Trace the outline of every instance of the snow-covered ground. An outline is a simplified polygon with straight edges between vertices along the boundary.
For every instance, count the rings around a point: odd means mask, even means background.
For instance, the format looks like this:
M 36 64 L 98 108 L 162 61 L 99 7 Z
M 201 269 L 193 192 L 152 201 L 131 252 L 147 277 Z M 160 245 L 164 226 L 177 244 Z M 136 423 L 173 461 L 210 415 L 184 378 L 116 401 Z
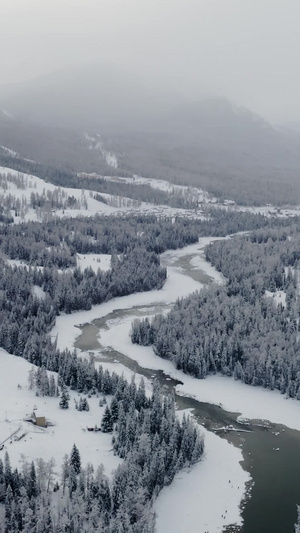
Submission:
M 189 396 L 201 401 L 219 405 L 228 411 L 241 413 L 241 418 L 254 419 L 265 419 L 275 423 L 283 424 L 294 429 L 300 430 L 300 401 L 288 399 L 278 391 L 272 391 L 258 387 L 252 387 L 234 379 L 218 375 L 212 375 L 201 381 L 178 371 L 170 361 L 164 360 L 154 354 L 152 347 L 147 347 L 131 344 L 130 336 L 131 322 L 135 317 L 126 317 L 106 322 L 109 329 L 101 331 L 100 341 L 102 345 L 111 347 L 123 353 L 136 361 L 143 367 L 158 370 L 162 370 L 173 378 L 183 381 L 183 385 L 177 385 L 177 392 L 182 395 Z
M 189 196 L 196 199 L 200 203 L 207 203 L 208 201 L 213 202 L 217 202 L 217 198 L 213 198 L 206 192 L 199 188 L 181 185 L 177 185 L 169 182 L 165 180 L 145 178 L 137 175 L 132 176 L 134 177 L 120 177 L 114 178 L 121 182 L 128 183 L 134 185 L 147 185 L 151 187 L 171 194 L 176 193 L 180 193 L 184 196 Z M 115 179 L 108 176 L 104 179 L 111 180 Z
M 77 267 L 83 270 L 90 267 L 95 273 L 99 269 L 103 271 L 108 271 L 111 267 L 111 254 L 76 254 Z M 5 259 L 8 264 L 12 266 L 30 268 L 29 264 L 23 261 L 19 260 Z M 40 266 L 35 267 L 39 270 L 43 270 L 44 267 Z M 58 272 L 62 272 L 62 270 L 58 269 Z M 72 270 L 72 268 L 68 268 L 67 270 Z
M 275 292 L 267 291 L 266 289 L 265 294 L 266 297 L 272 298 L 277 305 L 281 304 L 284 308 L 286 305 L 286 295 L 285 291 L 281 290 L 276 290 Z
M 13 150 L 2 145 L 0 145 L 0 149 L 1 147 L 6 153 L 12 157 L 16 157 L 18 155 L 16 151 Z
M 7 176 L 11 175 L 16 177 L 20 177 L 24 180 L 25 188 L 17 188 L 15 184 L 8 182 L 8 189 L 4 189 L 0 187 L 0 194 L 3 199 L 10 195 L 17 199 L 25 201 L 30 205 L 31 194 L 36 193 L 40 194 L 57 191 L 64 191 L 67 196 L 74 197 L 80 204 L 80 209 L 56 209 L 48 215 L 54 216 L 65 217 L 87 216 L 90 217 L 99 213 L 104 214 L 113 214 L 117 209 L 104 203 L 99 202 L 90 195 L 90 191 L 83 191 L 78 189 L 58 187 L 41 179 L 41 178 L 16 171 L 12 169 L 4 167 L 0 167 L 0 175 Z M 12 214 L 15 222 L 34 220 L 39 220 L 37 209 L 30 207 L 24 211 L 26 212 L 22 220 L 20 216 L 15 216 L 13 211 Z
M 43 220 L 53 217 L 71 217 L 82 216 L 91 217 L 97 214 L 106 215 L 126 216 L 130 213 L 171 217 L 182 216 L 190 218 L 203 219 L 202 205 L 211 204 L 222 209 L 231 208 L 226 205 L 217 203 L 216 199 L 211 199 L 208 194 L 200 189 L 171 184 L 163 180 L 150 180 L 142 177 L 128 178 L 116 178 L 116 179 L 134 183 L 146 183 L 152 187 L 172 193 L 172 191 L 181 191 L 185 194 L 189 194 L 198 199 L 200 209 L 186 209 L 154 204 L 143 202 L 136 202 L 131 199 L 102 193 L 101 194 L 107 203 L 97 201 L 93 196 L 100 193 L 93 191 L 84 191 L 77 189 L 56 186 L 46 182 L 38 177 L 19 172 L 5 167 L 0 167 L 0 176 L 12 175 L 16 177 L 22 177 L 25 183 L 25 188 L 17 188 L 14 183 L 8 182 L 5 187 L 0 185 L 0 196 L 3 200 L 10 195 L 24 204 L 21 211 L 17 216 L 13 209 L 11 213 L 15 222 Z M 78 205 L 73 208 L 55 209 L 47 211 L 30 207 L 30 198 L 32 193 L 46 194 L 49 192 L 59 191 L 67 197 L 72 197 L 76 199 Z M 268 206 L 256 208 L 233 206 L 238 210 L 247 210 L 254 213 L 260 213 L 270 216 L 287 216 L 300 215 L 298 207 L 279 210 L 275 207 Z M 105 179 L 114 179 L 109 176 Z M 23 207 L 26 202 L 27 206 Z
M 115 298 L 107 302 L 94 306 L 90 311 L 81 311 L 57 317 L 55 326 L 51 332 L 51 336 L 58 336 L 58 347 L 62 350 L 66 348 L 71 349 L 76 339 L 80 334 L 77 326 L 81 324 L 88 323 L 97 318 L 103 317 L 117 309 L 130 309 L 139 306 L 147 306 L 159 304 L 167 304 L 175 303 L 178 298 L 184 297 L 202 288 L 202 284 L 185 275 L 183 271 L 180 267 L 172 266 L 182 257 L 189 255 L 196 257 L 201 265 L 201 269 L 213 280 L 219 283 L 224 281 L 220 274 L 204 257 L 204 248 L 210 242 L 217 240 L 217 238 L 209 237 L 199 238 L 199 242 L 185 247 L 183 249 L 164 252 L 161 256 L 161 260 L 162 264 L 168 264 L 168 277 L 162 289 L 145 292 L 141 293 L 137 293 L 127 296 Z M 86 255 L 87 259 L 95 256 L 91 255 Z M 100 255 L 101 261 L 103 257 L 111 257 Z M 91 267 L 94 262 L 91 259 Z
M 170 486 L 164 488 L 155 503 L 154 508 L 157 514 L 157 533 L 164 533 L 215 533 L 223 531 L 224 524 L 242 524 L 239 507 L 245 491 L 245 485 L 250 479 L 250 475 L 241 468 L 240 463 L 243 459 L 241 451 L 216 435 L 203 429 L 205 444 L 205 451 L 204 458 L 190 469 L 180 472 Z
M 105 467 L 105 472 L 108 476 L 117 467 L 121 460 L 112 453 L 111 436 L 100 432 L 87 432 L 87 426 L 100 426 L 104 408 L 99 406 L 99 398 L 95 397 L 88 399 L 90 412 L 76 411 L 74 404 L 74 399 L 79 399 L 79 394 L 70 390 L 70 396 L 69 409 L 63 410 L 59 408 L 59 398 L 55 398 L 36 396 L 35 391 L 28 388 L 28 372 L 33 366 L 22 358 L 10 355 L 0 348 L 0 444 L 15 431 L 20 428 L 18 435 L 27 434 L 20 440 L 15 442 L 13 438 L 6 440 L 4 449 L 0 450 L 0 458 L 4 458 L 5 451 L 8 451 L 13 467 L 19 467 L 23 455 L 29 462 L 33 459 L 42 458 L 47 462 L 54 456 L 56 463 L 55 471 L 60 475 L 62 461 L 65 454 L 70 454 L 73 445 L 75 442 L 81 454 L 82 464 L 92 463 L 96 469 L 102 462 Z M 55 425 L 46 428 L 39 428 L 23 420 L 26 415 L 30 415 L 35 407 L 37 416 L 44 416 Z
M 58 345 L 59 349 L 63 349 L 67 347 L 72 347 L 76 339 L 80 334 L 77 325 L 88 323 L 97 318 L 103 317 L 117 309 L 126 309 L 139 306 L 144 306 L 161 303 L 174 303 L 178 297 L 183 297 L 199 289 L 201 285 L 190 278 L 188 278 L 181 273 L 179 269 L 170 267 L 168 270 L 168 278 L 164 286 L 161 290 L 156 290 L 143 293 L 136 293 L 129 296 L 119 297 L 99 305 L 94 306 L 90 311 L 80 311 L 67 315 L 62 315 L 57 317 L 55 325 L 51 332 L 51 336 L 55 337 L 58 336 Z
M 9 259 L 5 259 L 6 263 L 11 266 L 14 267 L 24 267 L 27 269 L 31 268 L 29 267 L 31 266 L 27 263 L 21 260 Z M 35 267 L 39 270 L 42 270 L 44 267 L 39 266 Z
M 77 257 L 77 265 L 82 271 L 86 268 L 92 268 L 96 273 L 98 269 L 104 271 L 108 271 L 111 267 L 111 254 L 77 254 L 76 259 Z
M 38 177 L 19 172 L 6 167 L 0 167 L 0 176 L 11 176 L 20 177 L 24 180 L 25 188 L 17 188 L 15 184 L 10 182 L 7 183 L 7 188 L 3 188 L 0 182 L 0 196 L 3 200 L 10 195 L 19 200 L 27 203 L 27 207 L 23 208 L 24 214 L 16 216 L 14 210 L 10 211 L 15 223 L 26 221 L 30 221 L 43 220 L 52 217 L 72 217 L 81 216 L 92 217 L 97 214 L 106 215 L 126 216 L 130 213 L 173 217 L 182 216 L 199 219 L 203 218 L 203 214 L 201 210 L 189 210 L 161 205 L 156 205 L 144 202 L 136 202 L 129 198 L 120 197 L 103 193 L 101 195 L 107 203 L 97 201 L 93 196 L 100 193 L 93 191 L 85 191 L 78 189 L 63 187 L 58 187 L 50 183 L 48 183 Z M 54 209 L 47 212 L 30 207 L 31 193 L 46 194 L 48 190 L 51 193 L 60 191 L 67 196 L 75 198 L 79 204 L 79 208 L 74 208 Z
M 144 184 L 156 189 L 171 193 L 180 193 L 189 196 L 198 201 L 199 206 L 210 205 L 216 208 L 237 211 L 246 211 L 255 214 L 260 214 L 269 217 L 282 217 L 299 216 L 300 212 L 300 205 L 278 207 L 273 205 L 257 206 L 247 206 L 237 205 L 233 200 L 225 200 L 221 204 L 218 199 L 200 188 L 182 185 L 176 185 L 165 180 L 146 178 L 136 175 L 132 177 L 121 177 L 117 176 L 113 177 L 109 176 L 101 176 L 101 178 L 111 181 L 125 182 L 134 185 L 139 185 Z
M 55 325 L 51 332 L 51 336 L 58 337 L 58 345 L 59 349 L 72 348 L 76 339 L 80 334 L 77 326 L 81 324 L 88 323 L 97 318 L 103 317 L 117 309 L 129 309 L 140 306 L 147 306 L 159 304 L 167 304 L 175 303 L 178 298 L 184 297 L 202 288 L 202 284 L 185 275 L 180 267 L 170 266 L 186 254 L 198 254 L 199 260 L 203 259 L 203 270 L 206 269 L 208 275 L 219 280 L 221 275 L 204 259 L 204 247 L 215 238 L 200 238 L 198 243 L 186 247 L 181 250 L 169 251 L 161 254 L 161 261 L 168 264 L 168 277 L 162 289 L 145 292 L 141 293 L 137 293 L 127 296 L 115 298 L 107 302 L 94 306 L 90 311 L 80 311 L 70 314 L 57 317 Z M 131 318 L 128 319 L 131 324 Z
M 34 296 L 41 300 L 44 300 L 46 296 L 46 294 L 42 288 L 36 285 L 35 284 L 32 288 L 32 292 Z

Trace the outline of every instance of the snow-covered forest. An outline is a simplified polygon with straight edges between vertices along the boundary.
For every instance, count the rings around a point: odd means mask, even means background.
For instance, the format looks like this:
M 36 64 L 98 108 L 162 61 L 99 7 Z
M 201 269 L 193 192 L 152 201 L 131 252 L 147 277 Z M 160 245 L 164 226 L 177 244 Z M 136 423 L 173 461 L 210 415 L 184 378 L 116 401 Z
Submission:
M 37 178 L 29 187 L 30 177 L 6 173 L 2 180 L 3 198 L 0 231 L 0 348 L 33 366 L 29 372 L 28 391 L 37 398 L 53 402 L 62 414 L 74 411 L 87 415 L 91 405 L 100 409 L 96 424 L 86 430 L 112 436 L 110 453 L 121 460 L 111 475 L 106 473 L 100 461 L 86 464 L 81 459 L 80 442 L 65 450 L 63 464 L 56 464 L 54 458 L 23 457 L 19 464 L 10 459 L 5 438 L 0 459 L 0 526 L 3 532 L 58 533 L 64 532 L 151 533 L 155 531 L 154 501 L 164 486 L 170 485 L 178 472 L 193 465 L 203 457 L 204 441 L 198 426 L 188 415 L 178 418 L 175 413 L 175 399 L 155 382 L 146 389 L 144 382 L 126 381 L 125 377 L 100 365 L 93 355 L 80 356 L 75 349 L 59 349 L 57 337 L 51 335 L 58 316 L 91 310 L 94 306 L 136 293 L 163 289 L 169 270 L 161 264 L 160 254 L 188 246 L 196 246 L 200 237 L 213 237 L 215 242 L 206 248 L 206 258 L 221 274 L 227 285 L 213 285 L 176 303 L 168 315 L 133 322 L 132 341 L 142 345 L 153 345 L 157 354 L 174 362 L 177 368 L 198 378 L 218 372 L 250 384 L 275 389 L 299 399 L 300 387 L 298 347 L 299 312 L 298 293 L 299 229 L 298 218 L 290 219 L 205 205 L 196 216 L 133 214 L 94 216 L 88 211 L 91 197 L 102 205 L 119 201 L 116 194 L 126 195 L 135 202 L 148 201 L 194 209 L 195 196 L 171 191 L 163 191 L 147 185 L 103 179 L 84 177 L 79 179 L 77 187 L 89 184 L 91 196 L 72 194 L 75 189 L 54 188 L 42 190 Z M 57 185 L 74 186 L 74 176 L 64 171 L 47 178 Z M 30 209 L 36 213 L 35 221 L 20 216 L 20 212 Z M 72 210 L 85 209 L 89 216 L 69 217 Z M 14 189 L 27 192 L 27 200 L 14 197 Z M 69 213 L 61 219 L 56 214 L 65 210 Z M 26 432 L 17 435 L 21 445 Z
M 21 470 L 12 467 L 7 451 L 4 460 L 0 459 L 0 503 L 4 504 L 0 526 L 5 533 L 38 532 L 58 533 L 67 531 L 74 532 L 141 533 L 151 533 L 155 531 L 155 518 L 150 506 L 164 485 L 170 484 L 176 473 L 186 465 L 191 465 L 199 460 L 203 452 L 203 440 L 198 429 L 188 417 L 179 422 L 175 415 L 174 398 L 170 395 L 163 398 L 158 384 L 154 384 L 152 398 L 147 398 L 143 381 L 136 387 L 134 381 L 128 383 L 122 377 L 90 367 L 89 379 L 82 378 L 81 386 L 85 392 L 101 393 L 110 397 L 110 405 L 106 405 L 101 424 L 101 432 L 113 434 L 112 441 L 114 453 L 125 459 L 115 472 L 111 481 L 104 473 L 102 464 L 95 472 L 92 464 L 82 465 L 79 451 L 75 443 L 68 457 L 66 453 L 61 469 L 60 484 L 54 473 L 55 460 L 24 461 Z M 60 373 L 61 408 L 68 409 L 68 397 L 64 392 L 65 383 Z M 44 374 L 43 385 L 39 387 L 42 394 L 50 391 Z M 42 377 L 35 375 L 35 381 Z M 57 496 L 61 500 L 57 506 Z
M 275 223 L 271 226 L 234 238 L 213 243 L 206 248 L 206 257 L 227 279 L 226 286 L 203 290 L 178 302 L 167 316 L 157 316 L 151 322 L 147 319 L 133 324 L 131 341 L 140 344 L 154 346 L 155 354 L 173 361 L 177 368 L 199 378 L 205 378 L 207 374 L 219 372 L 239 379 L 248 384 L 263 386 L 272 390 L 277 389 L 291 397 L 300 398 L 299 305 L 299 285 L 298 281 L 300 236 L 297 222 L 293 221 L 279 226 Z

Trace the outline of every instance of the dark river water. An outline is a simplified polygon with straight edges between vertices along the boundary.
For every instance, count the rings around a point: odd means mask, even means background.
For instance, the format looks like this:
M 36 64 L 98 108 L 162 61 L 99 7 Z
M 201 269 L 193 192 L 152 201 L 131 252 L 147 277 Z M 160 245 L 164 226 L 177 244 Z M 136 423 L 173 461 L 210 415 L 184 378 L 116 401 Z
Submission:
M 223 532 L 264 533 L 293 533 L 297 514 L 296 505 L 300 503 L 300 432 L 275 424 L 266 421 L 252 420 L 242 423 L 237 420 L 238 413 L 227 412 L 219 406 L 198 401 L 192 398 L 184 397 L 176 393 L 177 409 L 190 409 L 197 421 L 211 431 L 215 432 L 242 450 L 244 459 L 242 467 L 250 473 L 252 480 L 251 484 L 248 488 L 248 496 L 242 504 L 242 514 L 244 522 L 242 527 L 235 526 L 224 528 Z M 169 306 L 161 304 L 115 311 L 102 318 L 96 319 L 92 323 L 81 326 L 81 335 L 76 339 L 75 348 L 86 351 L 96 351 L 98 361 L 118 362 L 135 372 L 151 380 L 158 379 L 164 390 L 169 391 L 173 390 L 180 382 L 167 375 L 161 370 L 153 370 L 141 367 L 138 363 L 121 353 L 101 346 L 98 337 L 100 330 L 106 328 L 109 320 L 133 316 L 145 316 L 160 312 L 165 312 Z M 186 256 L 177 260 L 176 266 L 180 266 L 186 274 L 203 283 L 208 283 L 209 279 L 207 275 L 190 267 L 190 256 Z

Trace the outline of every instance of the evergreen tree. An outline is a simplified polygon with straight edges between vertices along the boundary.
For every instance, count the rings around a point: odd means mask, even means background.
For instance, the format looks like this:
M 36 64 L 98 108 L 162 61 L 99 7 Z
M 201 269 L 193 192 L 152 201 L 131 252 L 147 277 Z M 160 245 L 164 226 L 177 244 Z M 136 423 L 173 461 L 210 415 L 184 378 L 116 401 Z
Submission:
M 70 457 L 70 467 L 73 467 L 74 471 L 76 475 L 80 473 L 81 469 L 81 460 L 79 451 L 75 444 L 74 444 L 72 448 L 71 454 Z
M 29 498 L 36 498 L 36 497 L 38 493 L 38 489 L 36 475 L 35 466 L 33 460 L 30 467 L 28 482 L 27 485 L 27 493 Z
M 101 429 L 104 433 L 108 433 L 113 431 L 113 420 L 109 406 L 107 405 L 104 412 L 101 424 Z
M 113 423 L 117 422 L 118 418 L 119 405 L 118 402 L 115 397 L 113 397 L 110 405 L 110 409 L 111 415 L 113 422 Z
M 63 383 L 61 389 L 61 394 L 59 403 L 59 407 L 62 409 L 68 409 L 69 407 L 69 395 L 66 387 Z

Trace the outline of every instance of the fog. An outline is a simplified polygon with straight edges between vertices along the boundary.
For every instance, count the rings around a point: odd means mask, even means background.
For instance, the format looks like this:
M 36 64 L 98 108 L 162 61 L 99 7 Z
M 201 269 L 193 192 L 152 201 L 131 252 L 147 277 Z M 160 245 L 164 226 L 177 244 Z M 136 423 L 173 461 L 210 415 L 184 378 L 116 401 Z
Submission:
M 297 0 L 77 0 L 2 0 L 0 26 L 0 67 L 2 84 L 14 84 L 72 66 L 80 66 L 99 62 L 119 68 L 146 84 L 149 88 L 166 92 L 173 92 L 191 100 L 196 100 L 209 95 L 218 95 L 227 97 L 274 122 L 296 121 L 300 119 L 299 95 L 300 91 L 300 76 L 298 68 L 300 5 Z

